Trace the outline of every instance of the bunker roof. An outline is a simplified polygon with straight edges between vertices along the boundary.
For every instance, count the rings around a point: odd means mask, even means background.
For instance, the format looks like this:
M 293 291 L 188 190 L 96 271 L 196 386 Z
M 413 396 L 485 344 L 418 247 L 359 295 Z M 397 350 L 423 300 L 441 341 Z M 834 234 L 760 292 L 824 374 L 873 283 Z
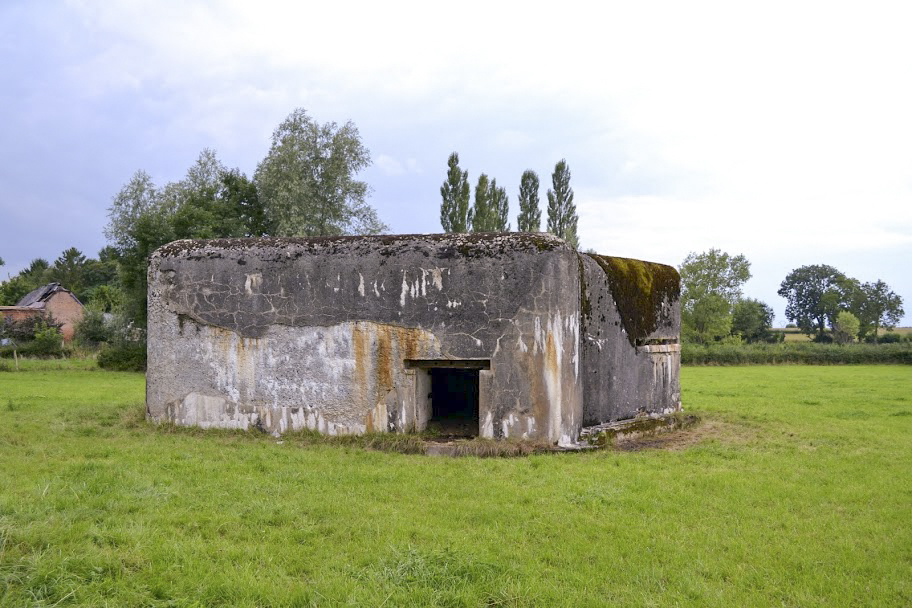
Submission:
M 423 247 L 428 247 L 468 257 L 495 257 L 514 251 L 521 252 L 574 251 L 564 240 L 547 233 L 459 233 L 437 234 L 335 236 L 302 238 L 294 237 L 227 238 L 203 240 L 178 240 L 161 247 L 153 254 L 160 257 L 178 257 L 188 254 L 221 251 L 240 251 L 265 248 L 290 248 L 317 254 L 350 253 L 354 251 L 371 251 L 384 255 L 391 255 Z

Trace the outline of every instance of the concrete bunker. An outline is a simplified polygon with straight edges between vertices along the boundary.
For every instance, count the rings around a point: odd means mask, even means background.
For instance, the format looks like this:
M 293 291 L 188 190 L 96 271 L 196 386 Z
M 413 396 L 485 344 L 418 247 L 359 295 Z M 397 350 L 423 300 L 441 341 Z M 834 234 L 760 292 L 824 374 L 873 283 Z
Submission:
M 510 233 L 177 241 L 155 251 L 149 266 L 147 412 L 149 419 L 214 428 L 261 428 L 274 434 L 305 427 L 327 433 L 438 431 L 455 436 L 537 439 L 566 445 L 576 442 L 582 426 L 672 412 L 680 408 L 679 280 L 674 268 L 646 262 L 578 253 L 561 240 L 546 234 Z

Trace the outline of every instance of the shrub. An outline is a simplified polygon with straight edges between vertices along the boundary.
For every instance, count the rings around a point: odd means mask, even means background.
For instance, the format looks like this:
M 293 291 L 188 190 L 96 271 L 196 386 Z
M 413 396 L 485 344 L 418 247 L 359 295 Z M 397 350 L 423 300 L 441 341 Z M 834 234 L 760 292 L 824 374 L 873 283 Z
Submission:
M 64 352 L 63 345 L 63 339 L 58 326 L 53 325 L 43 324 L 43 326 L 39 327 L 34 334 L 34 338 L 28 345 L 31 351 L 31 355 L 42 357 L 58 357 L 63 356 Z
M 113 337 L 114 331 L 113 325 L 106 320 L 103 312 L 96 310 L 86 310 L 84 317 L 75 325 L 75 338 L 78 344 L 85 347 L 96 348 L 101 344 L 107 342 Z
M 899 334 L 894 332 L 887 332 L 889 333 L 880 334 L 877 338 L 877 343 L 884 344 L 898 343 L 902 341 L 903 337 Z M 865 337 L 865 343 L 875 343 L 875 337 L 872 333 Z
M 97 361 L 100 368 L 116 371 L 146 371 L 146 345 L 144 341 L 117 341 L 117 342 L 105 345 L 100 352 Z
M 41 323 L 35 325 L 34 334 L 26 341 L 15 340 L 10 344 L 0 347 L 0 357 L 7 358 L 12 358 L 15 354 L 19 356 L 45 358 L 54 358 L 63 357 L 66 353 L 63 344 L 62 336 L 58 325 Z
M 0 337 L 9 339 L 15 343 L 23 344 L 35 339 L 37 332 L 50 327 L 59 331 L 63 324 L 55 322 L 51 316 L 46 314 L 28 316 L 23 319 L 15 321 L 9 318 L 4 318 L 0 324 Z
M 840 344 L 846 344 L 854 342 L 860 330 L 860 323 L 857 317 L 850 312 L 843 310 L 838 313 L 833 331 L 833 337 L 836 342 Z

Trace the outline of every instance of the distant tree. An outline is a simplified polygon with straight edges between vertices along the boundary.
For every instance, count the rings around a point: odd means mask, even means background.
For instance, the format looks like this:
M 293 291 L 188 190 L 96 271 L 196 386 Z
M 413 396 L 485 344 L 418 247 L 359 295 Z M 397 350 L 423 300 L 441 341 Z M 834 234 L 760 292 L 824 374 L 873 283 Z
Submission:
M 467 171 L 462 171 L 459 166 L 459 155 L 454 151 L 449 157 L 447 177 L 440 189 L 442 199 L 440 215 L 441 225 L 445 233 L 460 233 L 469 231 L 470 191 Z
M 769 341 L 772 336 L 770 331 L 774 317 L 773 309 L 762 301 L 748 298 L 737 301 L 733 309 L 731 330 L 733 334 L 738 334 L 748 343 Z
M 519 197 L 519 204 L 520 212 L 518 218 L 518 230 L 521 232 L 539 232 L 541 229 L 541 211 L 539 203 L 539 189 L 540 187 L 538 175 L 532 170 L 526 170 L 522 175 L 520 184 Z
M 222 184 L 222 177 L 227 170 L 211 149 L 204 149 L 181 181 L 169 183 L 163 190 L 162 209 L 169 218 L 174 238 L 214 238 L 220 236 L 240 236 L 241 228 L 233 214 L 224 209 L 218 204 L 217 195 Z
M 574 194 L 570 184 L 571 173 L 567 161 L 563 159 L 556 164 L 552 177 L 552 188 L 547 191 L 548 205 L 548 231 L 568 242 L 573 248 L 578 248 L 579 244 L 577 232 L 578 218 L 575 205 L 573 202 Z
M 67 249 L 55 260 L 54 265 L 48 270 L 48 275 L 51 280 L 59 283 L 64 287 L 71 291 L 79 297 L 83 295 L 83 291 L 86 286 L 86 270 L 87 260 L 85 255 L 75 247 Z
M 135 245 L 134 231 L 139 218 L 145 214 L 159 211 L 161 206 L 161 198 L 156 187 L 151 178 L 146 172 L 139 169 L 114 197 L 108 213 L 109 221 L 104 230 L 104 234 L 110 243 L 121 253 Z
M 715 294 L 709 294 L 694 303 L 692 307 L 682 310 L 682 332 L 687 342 L 708 343 L 719 340 L 731 334 L 732 328 L 732 321 L 731 304 L 722 296 Z
M 850 312 L 846 310 L 842 310 L 837 313 L 833 326 L 833 338 L 837 343 L 844 344 L 853 342 L 858 335 L 860 327 L 860 323 L 858 318 Z
M 679 266 L 681 281 L 682 333 L 692 341 L 705 342 L 720 339 L 733 330 L 733 310 L 741 297 L 743 284 L 750 278 L 750 262 L 742 255 L 733 256 L 712 247 L 708 252 L 698 253 L 691 252 Z
M 118 282 L 117 250 L 110 246 L 106 246 L 99 251 L 97 259 L 90 258 L 86 260 L 84 271 L 85 285 L 82 293 L 76 295 L 84 303 L 91 299 L 92 291 L 103 286 L 116 286 Z
M 256 184 L 237 169 L 233 169 L 222 173 L 219 187 L 216 197 L 219 209 L 229 218 L 236 236 L 251 237 L 265 236 L 274 234 L 274 230 L 267 217 L 265 209 L 258 195 Z
M 119 273 L 120 283 L 124 293 L 124 315 L 138 327 L 144 329 L 146 325 L 147 303 L 147 272 L 150 255 L 159 247 L 175 239 L 173 226 L 169 215 L 164 209 L 152 208 L 138 216 L 130 231 L 131 246 L 120 251 L 119 264 Z
M 507 193 L 505 188 L 497 186 L 496 179 L 492 179 L 490 187 L 491 205 L 491 213 L 492 231 L 497 232 L 507 232 L 511 230 L 511 226 L 508 219 L 509 213 L 509 202 Z
M 31 284 L 24 279 L 21 274 L 12 277 L 6 281 L 0 282 L 0 306 L 14 306 L 27 294 L 34 289 Z
M 109 213 L 109 222 L 105 228 L 105 235 L 117 252 L 120 283 L 124 293 L 124 314 L 139 327 L 145 327 L 146 315 L 146 296 L 148 259 L 152 252 L 158 247 L 175 239 L 171 216 L 181 197 L 176 186 L 170 185 L 165 188 L 167 194 L 158 190 L 147 173 L 141 170 L 136 172 L 113 198 Z
M 894 293 L 884 281 L 879 280 L 875 282 L 860 284 L 854 293 L 852 308 L 853 313 L 857 316 L 860 322 L 860 330 L 859 337 L 863 339 L 868 332 L 873 328 L 874 342 L 878 341 L 879 328 L 892 329 L 897 325 L 904 314 L 901 296 Z
M 104 232 L 112 245 L 100 252 L 98 265 L 92 265 L 100 274 L 109 270 L 112 263 L 116 263 L 119 270 L 119 287 L 122 291 L 122 309 L 127 318 L 140 328 L 145 328 L 146 300 L 146 274 L 149 256 L 158 247 L 178 238 L 207 238 L 261 236 L 269 230 L 268 222 L 253 183 L 237 169 L 227 170 L 212 150 L 204 149 L 181 181 L 172 182 L 158 189 L 145 172 L 138 171 L 114 198 L 109 213 L 109 223 Z M 90 290 L 85 294 L 89 300 L 96 294 Z
M 117 285 L 99 285 L 90 291 L 89 296 L 84 303 L 88 309 L 103 313 L 117 313 L 122 311 L 125 301 L 125 297 L 123 292 Z
M 357 173 L 371 164 L 369 150 L 362 144 L 357 127 L 350 121 L 341 126 L 333 122 L 319 124 L 309 117 L 304 109 L 298 107 L 273 132 L 270 150 L 257 167 L 255 181 L 267 215 L 277 236 L 323 236 L 380 233 L 387 229 L 366 201 L 369 191 L 367 183 L 354 179 Z
M 786 317 L 797 324 L 808 336 L 817 330 L 819 340 L 823 338 L 828 320 L 833 321 L 840 310 L 848 308 L 851 295 L 852 281 L 834 267 L 826 265 L 807 265 L 791 271 L 783 281 L 777 294 L 787 299 Z
M 750 263 L 743 254 L 732 256 L 718 249 L 711 248 L 706 252 L 700 253 L 690 252 L 679 268 L 681 279 L 681 295 L 682 305 L 686 307 L 710 294 L 723 297 L 732 308 L 741 297 L 743 284 L 751 278 Z
M 48 261 L 42 258 L 35 258 L 30 263 L 28 267 L 19 274 L 32 285 L 32 290 L 49 282 L 49 275 L 50 265 Z
M 473 206 L 469 210 L 468 219 L 472 232 L 492 232 L 494 224 L 491 203 L 490 181 L 487 175 L 483 173 L 479 177 L 475 189 Z

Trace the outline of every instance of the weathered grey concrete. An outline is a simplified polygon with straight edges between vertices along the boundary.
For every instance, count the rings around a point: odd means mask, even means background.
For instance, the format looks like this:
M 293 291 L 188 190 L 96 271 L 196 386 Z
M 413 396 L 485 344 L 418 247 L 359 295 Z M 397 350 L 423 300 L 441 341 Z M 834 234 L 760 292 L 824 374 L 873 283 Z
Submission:
M 330 433 L 354 433 L 372 430 L 406 431 L 420 428 L 426 414 L 419 387 L 424 370 L 405 368 L 406 359 L 490 359 L 490 370 L 480 372 L 480 435 L 488 437 L 526 437 L 568 442 L 574 440 L 583 416 L 579 368 L 578 260 L 575 252 L 559 239 L 540 235 L 420 236 L 177 242 L 156 251 L 150 264 L 148 406 L 150 418 L 206 426 L 246 428 L 254 424 L 272 432 L 309 427 Z
M 423 430 L 430 413 L 427 370 L 408 364 L 417 360 L 484 360 L 490 367 L 479 371 L 479 434 L 484 437 L 530 438 L 565 444 L 576 442 L 583 421 L 676 407 L 678 356 L 657 357 L 645 349 L 673 344 L 631 344 L 614 323 L 610 283 L 599 266 L 550 235 L 511 234 L 348 237 L 313 239 L 244 239 L 174 242 L 153 253 L 149 271 L 147 407 L 150 419 L 204 427 L 245 428 L 255 426 L 271 432 L 308 428 L 328 433 Z M 677 341 L 679 309 L 670 301 L 662 326 L 648 335 Z M 599 379 L 601 373 L 612 373 L 612 380 Z M 606 406 L 600 399 L 620 400 Z M 660 371 L 657 361 L 671 367 Z M 581 335 L 581 320 L 588 330 Z
M 673 268 L 653 263 L 600 256 L 581 255 L 583 283 L 585 288 L 582 321 L 582 351 L 585 403 L 583 424 L 587 426 L 625 419 L 645 414 L 666 414 L 680 409 L 680 326 L 679 277 Z M 613 282 L 607 271 L 612 268 L 621 269 Z M 667 284 L 663 285 L 659 279 L 664 276 Z

